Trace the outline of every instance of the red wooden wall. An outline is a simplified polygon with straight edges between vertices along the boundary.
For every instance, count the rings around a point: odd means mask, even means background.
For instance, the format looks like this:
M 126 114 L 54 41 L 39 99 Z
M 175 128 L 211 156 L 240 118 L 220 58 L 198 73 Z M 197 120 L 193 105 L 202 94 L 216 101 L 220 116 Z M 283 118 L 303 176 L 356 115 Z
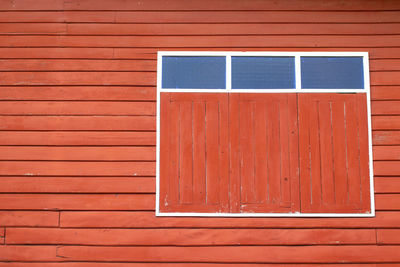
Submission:
M 229 263 L 237 266 L 323 264 L 353 263 L 364 266 L 394 266 L 400 263 L 400 2 L 395 0 L 272 1 L 220 0 L 187 1 L 169 0 L 128 1 L 120 0 L 0 0 L 0 266 L 46 267 L 107 266 L 222 266 Z M 376 218 L 155 218 L 155 160 L 156 54 L 157 50 L 282 51 L 366 51 L 370 53 L 375 181 Z

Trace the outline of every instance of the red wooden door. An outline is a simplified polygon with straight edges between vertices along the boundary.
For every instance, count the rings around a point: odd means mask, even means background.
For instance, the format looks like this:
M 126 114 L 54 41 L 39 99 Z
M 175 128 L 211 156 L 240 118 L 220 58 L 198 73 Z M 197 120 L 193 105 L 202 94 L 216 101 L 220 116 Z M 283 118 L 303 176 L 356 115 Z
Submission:
M 160 149 L 160 211 L 169 212 L 229 212 L 229 194 L 228 190 L 229 184 L 228 139 L 228 94 L 218 93 L 161 93 L 161 115 L 160 120 L 161 124 Z
M 230 119 L 230 164 L 231 212 L 290 212 L 299 211 L 298 157 L 297 99 L 295 94 L 269 94 L 231 93 L 229 111 Z
M 357 213 L 370 211 L 369 170 L 368 132 L 367 107 L 366 94 L 303 93 L 299 95 L 299 139 L 300 161 L 301 209 L 302 213 Z

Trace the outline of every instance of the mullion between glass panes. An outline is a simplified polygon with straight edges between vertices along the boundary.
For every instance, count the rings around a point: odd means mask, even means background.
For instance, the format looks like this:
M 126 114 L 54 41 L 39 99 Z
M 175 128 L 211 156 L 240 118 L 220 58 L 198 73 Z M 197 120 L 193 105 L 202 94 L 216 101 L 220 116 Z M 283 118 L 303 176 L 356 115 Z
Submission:
M 300 55 L 296 55 L 295 58 L 295 84 L 296 90 L 301 90 L 301 63 L 300 59 L 301 57 Z
M 231 76 L 232 78 L 231 67 L 231 55 L 227 55 L 226 58 L 226 87 L 225 89 L 229 91 L 232 89 L 232 81 Z

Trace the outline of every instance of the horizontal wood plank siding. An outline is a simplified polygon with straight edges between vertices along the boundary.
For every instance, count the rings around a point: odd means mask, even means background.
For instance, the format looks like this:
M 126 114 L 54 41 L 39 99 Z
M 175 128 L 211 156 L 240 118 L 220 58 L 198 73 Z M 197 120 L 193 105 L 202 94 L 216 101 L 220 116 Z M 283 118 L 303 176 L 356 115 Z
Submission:
M 23 267 L 76 267 L 80 266 L 87 267 L 110 267 L 115 266 L 116 262 L 111 263 L 107 262 L 58 262 L 52 263 L 42 262 L 38 263 L 32 262 L 21 262 L 1 263 L 0 261 L 0 267 L 16 267 L 14 266 Z M 142 266 L 149 267 L 156 267 L 161 266 L 170 267 L 174 266 L 183 267 L 188 265 L 188 263 L 146 263 L 142 262 L 140 263 L 118 263 L 117 267 L 118 266 L 127 267 L 138 267 Z M 225 263 L 192 263 L 188 266 L 194 267 L 219 267 Z M 306 267 L 311 265 L 309 264 L 264 264 L 261 266 L 275 267 L 280 266 L 295 266 Z M 395 264 L 383 264 L 379 265 L 373 264 L 364 264 L 360 266 L 367 267 L 395 267 Z M 229 264 L 230 266 L 239 267 L 251 267 L 255 265 L 251 263 L 236 263 L 234 264 Z M 329 264 L 333 267 L 354 266 L 354 264 Z
M 59 212 L 55 211 L 6 211 L 2 210 L 0 213 L 0 225 L 7 227 L 9 226 L 14 227 L 14 226 L 37 227 L 55 227 L 59 226 Z
M 117 177 L 113 176 L 107 177 L 100 177 L 92 176 L 84 177 L 80 176 L 74 177 L 58 177 L 54 176 L 40 177 L 13 176 L 11 177 L 3 177 L 0 181 L 0 193 L 68 193 L 72 192 L 77 193 L 155 193 L 155 177 Z
M 400 211 L 378 211 L 376 218 L 291 218 L 290 220 L 286 218 L 235 218 L 235 221 L 230 218 L 192 218 L 188 217 L 184 218 L 168 217 L 158 218 L 154 217 L 152 212 L 99 211 L 61 211 L 60 223 L 61 227 L 70 228 L 167 228 L 258 228 L 320 228 L 371 228 L 371 226 L 379 228 L 400 228 L 398 222 L 400 215 Z
M 57 255 L 62 258 L 66 257 L 71 261 L 109 261 L 111 256 L 116 261 L 149 262 L 148 254 L 152 255 L 151 260 L 157 262 L 185 262 L 190 263 L 194 257 L 198 262 L 235 263 L 279 263 L 283 262 L 288 263 L 348 263 L 356 261 L 363 263 L 369 263 L 373 261 L 385 262 L 389 263 L 399 261 L 400 257 L 398 250 L 398 246 L 393 245 L 387 246 L 348 246 L 221 246 L 199 247 L 168 247 L 164 246 L 144 247 L 118 247 L 96 246 L 63 246 L 58 249 Z M 24 261 L 24 255 L 12 254 L 15 258 Z M 42 254 L 41 258 L 53 259 L 53 255 Z M 29 248 L 29 246 L 8 246 L 13 249 L 24 248 Z M 14 259 L 14 257 L 9 257 L 8 252 L 2 258 L 9 259 Z M 43 247 L 37 246 L 36 250 Z M 44 247 L 50 250 L 51 247 Z
M 284 229 L 199 229 L 110 229 L 106 230 L 102 229 L 70 229 L 48 228 L 12 228 L 7 231 L 8 244 L 67 244 L 71 245 L 75 244 L 82 245 L 177 245 L 181 246 L 188 245 L 208 246 L 213 245 L 318 245 L 329 244 L 333 245 L 348 244 L 376 244 L 375 230 L 369 229 Z
M 116 0 L 0 0 L 0 267 L 77 267 L 174 266 L 205 267 L 230 265 L 243 267 L 258 266 L 340 266 L 399 266 L 400 260 L 400 2 L 395 0 L 272 1 L 216 0 L 191 1 L 167 0 L 134 1 Z M 157 54 L 159 50 L 190 51 L 369 51 L 370 63 L 376 218 L 247 218 L 155 217 L 156 86 Z

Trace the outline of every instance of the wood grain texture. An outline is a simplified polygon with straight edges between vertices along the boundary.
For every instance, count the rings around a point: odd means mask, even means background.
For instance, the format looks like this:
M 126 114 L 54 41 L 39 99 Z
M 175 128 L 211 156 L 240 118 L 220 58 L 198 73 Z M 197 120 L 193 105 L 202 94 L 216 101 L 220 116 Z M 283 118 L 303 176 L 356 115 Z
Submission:
M 155 162 L 86 162 L 46 161 L 0 161 L 0 175 L 29 176 L 106 176 L 155 176 Z
M 292 36 L 288 35 L 256 36 L 221 36 L 209 36 L 205 38 L 201 36 L 111 36 L 73 36 L 69 35 L 53 36 L 23 36 L 17 35 L 12 38 L 5 36 L 0 36 L 0 47 L 61 47 L 99 47 L 122 47 L 147 48 L 149 47 L 156 48 L 161 46 L 166 48 L 183 47 L 191 48 L 196 47 L 226 47 L 228 43 L 230 47 L 265 47 L 266 42 L 271 43 L 271 47 L 314 47 L 316 42 L 319 47 L 360 47 L 365 49 L 369 47 L 392 47 L 398 44 L 400 36 L 396 35 L 383 35 L 378 38 L 372 35 L 340 35 L 336 36 L 320 35 L 302 35 Z
M 386 85 L 390 86 L 394 85 L 398 85 L 400 84 L 400 80 L 398 76 L 395 71 L 393 72 L 371 72 L 370 75 L 370 81 L 372 86 L 377 85 Z
M 25 72 L 0 72 L 0 85 L 6 85 L 27 86 L 32 85 L 36 86 L 51 85 L 101 85 L 105 86 L 116 85 L 145 86 L 156 86 L 156 77 L 155 73 L 143 72 L 65 72 L 34 72 L 29 71 Z
M 40 58 L 40 59 L 47 58 L 53 58 L 57 59 L 61 58 L 65 58 L 69 59 L 73 58 L 94 59 L 98 58 L 103 59 L 111 59 L 113 56 L 113 48 L 62 48 L 58 47 L 54 48 L 18 48 L 10 47 L 8 48 L 1 48 L 2 53 L 0 56 L 0 58 L 27 58 L 31 59 Z
M 381 71 L 390 70 L 394 71 L 395 70 L 399 70 L 400 67 L 399 60 L 371 60 L 370 63 L 370 70 L 373 71 Z
M 119 146 L 135 146 L 133 145 L 146 146 L 150 145 L 154 146 L 156 142 L 156 136 L 155 132 L 149 131 L 138 132 L 130 131 L 49 131 L 0 131 L 0 145 L 11 145 L 34 146 L 50 146 L 54 145 L 61 146 Z
M 5 71 L 120 71 L 118 72 L 127 71 L 137 71 L 144 72 L 149 71 L 156 72 L 156 60 L 114 60 L 90 59 L 92 60 L 84 59 L 54 59 L 46 61 L 38 59 L 2 59 L 0 62 L 0 70 Z
M 373 131 L 372 133 L 373 141 L 373 145 L 399 145 L 400 143 L 400 131 Z M 378 149 L 380 148 L 375 148 Z
M 156 114 L 156 104 L 153 102 L 92 102 L 84 101 L 71 102 L 34 101 L 36 102 L 28 101 L 3 101 L 0 110 L 0 115 L 76 115 L 112 116 L 121 115 L 126 116 L 135 115 L 150 116 Z
M 364 263 L 377 262 L 395 262 L 399 260 L 398 246 L 310 246 L 279 247 L 275 246 L 261 247 L 255 246 L 223 247 L 149 247 L 95 247 L 65 246 L 58 249 L 58 255 L 69 258 L 71 260 L 78 260 L 83 261 L 88 259 L 98 261 L 106 260 L 119 261 L 147 261 L 150 252 L 154 261 L 181 262 L 234 262 L 245 262 L 265 263 L 269 262 L 282 263 L 338 263 L 343 262 L 347 263 L 356 261 Z
M 155 193 L 155 178 L 151 177 L 136 177 L 132 178 L 122 177 L 22 177 L 18 176 L 16 177 L 1 177 L 0 182 L 0 192 L 5 193 L 68 193 L 72 192 L 77 193 Z
M 55 130 L 59 131 L 70 130 L 86 131 L 95 130 L 130 131 L 138 130 L 145 131 L 155 131 L 155 116 L 75 116 L 10 116 L 4 115 L 0 117 L 0 130 L 23 130 L 27 131 L 34 130 Z
M 85 245 L 106 245 L 110 246 L 117 245 L 141 245 L 152 246 L 161 245 L 196 246 L 200 245 L 204 246 L 217 245 L 316 245 L 329 244 L 333 245 L 350 244 L 376 244 L 375 230 L 369 229 L 300 229 L 296 230 L 290 229 L 205 229 L 100 229 L 74 229 L 42 228 L 38 229 L 30 228 L 12 228 L 7 230 L 7 244 L 59 244 L 72 245 L 76 244 Z
M 292 1 L 289 5 L 278 2 L 270 1 L 254 2 L 249 3 L 240 1 L 232 4 L 230 1 L 226 0 L 213 1 L 209 0 L 199 3 L 189 3 L 182 5 L 178 0 L 166 2 L 158 0 L 149 1 L 145 3 L 130 2 L 126 3 L 125 1 L 121 0 L 114 1 L 108 0 L 97 2 L 93 0 L 75 1 L 66 2 L 59 0 L 46 0 L 39 3 L 29 0 L 2 0 L 0 10 L 64 10 L 135 10 L 139 11 L 144 10 L 358 10 L 361 4 L 364 10 L 396 10 L 400 7 L 396 1 L 390 0 L 384 0 L 377 3 L 373 2 L 365 4 L 363 1 L 359 0 L 348 2 L 333 1 L 322 5 L 316 5 L 311 1 L 304 2 L 299 0 Z
M 307 47 L 303 46 L 291 47 L 284 47 L 284 52 L 285 51 L 334 51 L 338 52 L 339 51 L 349 52 L 353 51 L 358 52 L 367 50 L 371 59 L 395 59 L 399 58 L 400 52 L 400 48 L 394 47 L 367 47 L 369 48 L 361 47 L 345 47 L 338 45 L 339 46 L 325 47 Z M 233 47 L 228 45 L 228 44 L 222 47 L 206 47 L 196 46 L 195 48 L 187 47 L 158 47 L 164 51 L 193 51 L 194 48 L 197 51 L 269 51 L 282 51 L 283 48 L 275 46 L 271 43 L 266 43 L 262 46 Z M 156 59 L 157 48 L 148 47 L 144 48 L 137 47 L 131 48 L 122 47 L 124 48 L 113 48 L 114 54 L 113 58 L 120 59 Z M 38 48 L 30 48 L 33 49 L 40 49 Z
M 371 99 L 374 100 L 396 100 L 400 99 L 400 86 L 395 86 L 397 85 L 391 86 L 377 86 L 379 85 L 371 87 Z
M 0 211 L 0 225 L 7 227 L 7 226 L 32 227 L 55 227 L 59 226 L 59 212 L 55 211 Z
M 53 23 L 55 24 L 49 23 L 29 23 L 19 24 L 9 23 L 11 24 L 4 23 L 2 28 L 2 33 L 0 34 L 60 34 L 64 33 L 64 35 L 67 31 L 67 27 L 65 24 Z
M 374 188 L 376 193 L 400 193 L 400 178 L 398 177 L 375 177 L 374 182 Z
M 22 87 L 3 87 L 0 91 L 0 100 L 41 100 L 45 101 L 52 100 L 87 100 L 128 101 L 152 101 L 156 100 L 156 89 L 153 87 L 127 87 L 79 86 L 47 87 L 49 86 L 37 87 L 26 86 Z
M 17 261 L 21 262 L 34 261 L 52 261 L 54 262 L 61 261 L 61 258 L 57 257 L 57 246 L 0 246 L 0 261 Z
M 22 262 L 14 263 L 16 262 L 2 263 L 0 261 L 0 267 L 61 267 L 81 267 L 79 266 L 88 267 L 110 267 L 115 266 L 116 263 L 96 262 L 52 262 L 54 263 L 44 262 L 37 263 L 29 262 Z M 225 264 L 217 263 L 118 263 L 117 267 L 118 266 L 125 267 L 139 267 L 137 266 L 154 267 L 162 266 L 169 267 L 176 266 L 180 267 L 184 266 L 197 267 L 219 267 Z M 330 266 L 335 267 L 351 266 L 374 267 L 378 266 L 381 267 L 394 267 L 397 265 L 395 264 L 345 264 L 330 264 Z M 296 266 L 305 267 L 314 266 L 318 264 L 263 264 L 260 266 L 273 267 L 281 267 Z M 232 264 L 231 262 L 230 266 L 239 267 L 253 267 L 255 264 L 238 263 Z
M 194 10 L 184 11 L 151 11 L 143 12 L 114 10 L 116 11 L 65 11 L 61 12 L 53 11 L 32 11 L 28 12 L 20 11 L 13 11 L 3 12 L 0 17 L 0 22 L 5 23 L 9 23 L 15 27 L 19 27 L 17 23 L 97 23 L 100 28 L 102 23 L 159 23 L 163 24 L 172 23 L 270 23 L 311 23 L 315 24 L 320 23 L 396 23 L 400 22 L 399 16 L 399 11 L 394 10 L 368 11 L 364 10 L 350 11 L 338 10 L 321 12 L 317 10 L 290 10 L 286 11 L 282 10 L 269 11 L 255 10 L 243 10 L 229 11 L 225 10 L 217 11 L 198 11 Z M 76 28 L 72 24 L 67 27 Z
M 391 146 L 374 146 L 373 149 L 374 160 L 400 160 L 400 147 L 395 145 Z
M 235 228 L 279 228 L 344 228 L 370 228 L 374 226 L 378 228 L 399 228 L 398 221 L 400 217 L 400 212 L 396 211 L 378 212 L 374 218 L 280 218 L 235 218 L 235 221 L 230 218 L 197 218 L 185 217 L 181 218 L 173 217 L 155 217 L 152 212 L 120 212 L 116 211 L 112 212 L 87 211 L 81 212 L 70 212 L 66 211 L 61 213 L 60 220 L 61 227 L 108 228 Z
M 399 206 L 400 200 L 400 194 L 379 194 L 375 195 L 376 206 L 376 210 L 400 210 Z
M 22 262 L 14 263 L 16 262 L 4 263 L 0 262 L 0 267 L 62 267 L 98 267 L 110 267 L 115 266 L 116 262 L 111 263 L 103 262 L 43 262 L 38 263 L 32 262 Z M 139 267 L 137 266 L 154 267 L 162 266 L 169 267 L 176 266 L 180 267 L 189 265 L 186 263 L 166 263 L 162 262 L 158 263 L 129 263 L 118 263 L 117 267 L 118 266 L 125 267 Z M 395 267 L 395 264 L 353 264 L 330 264 L 330 266 L 335 267 L 349 266 L 374 267 L 378 266 L 381 267 Z M 311 264 L 300 264 L 263 264 L 260 266 L 273 267 L 279 267 L 298 266 L 303 267 L 314 266 Z M 197 267 L 221 267 L 227 264 L 221 263 L 191 263 L 190 266 Z M 228 266 L 239 267 L 251 267 L 255 265 L 252 263 L 232 263 Z
M 389 244 L 400 244 L 400 230 L 398 229 L 378 229 L 377 232 L 377 243 L 380 244 L 384 245 Z
M 154 60 L 156 61 L 158 48 L 151 47 L 117 48 L 101 48 L 94 47 L 90 48 L 82 47 L 70 47 L 66 48 L 54 47 L 43 48 L 39 47 L 0 47 L 1 54 L 0 58 L 5 59 L 19 59 L 23 58 L 30 59 L 114 59 Z M 296 46 L 294 47 L 285 47 L 284 51 L 354 51 L 358 52 L 367 50 L 371 59 L 398 59 L 400 54 L 400 48 L 394 47 L 344 47 L 340 46 L 334 47 L 312 47 Z M 195 46 L 196 51 L 247 51 L 282 51 L 282 48 L 266 43 L 262 46 L 255 47 L 251 46 L 245 47 L 230 47 L 226 45 L 222 47 L 205 47 Z M 192 47 L 181 47 L 177 48 L 171 47 L 162 47 L 162 51 L 193 51 Z
M 36 2 L 31 0 L 20 0 L 16 2 L 11 1 L 7 0 L 3 0 L 0 4 L 0 10 L 53 10 L 51 9 L 56 10 L 62 9 L 63 5 L 63 1 L 59 0 L 44 0 L 43 2 L 39 3 Z
M 400 110 L 399 105 L 400 107 L 400 101 L 374 101 L 371 103 L 372 113 L 374 115 L 396 115 L 400 114 Z
M 88 146 L 84 147 L 59 147 L 21 146 L 17 147 L 11 146 L 0 146 L 0 160 L 38 160 L 61 161 L 155 161 L 156 155 L 155 147 L 92 147 Z
M 45 262 L 38 263 L 32 262 L 18 262 L 4 263 L 0 262 L 0 267 L 16 267 L 14 266 L 23 267 L 77 267 L 81 266 L 86 267 L 110 267 L 115 266 L 116 262 L 111 263 L 101 262 L 78 262 L 80 263 L 72 262 L 51 262 L 53 263 Z M 164 266 L 166 267 L 179 266 L 177 267 L 186 266 L 189 264 L 185 263 L 141 263 L 118 263 L 117 267 L 118 266 L 125 267 L 135 267 L 139 266 L 152 267 Z M 394 267 L 397 265 L 393 264 L 353 264 L 329 264 L 333 267 L 350 266 L 375 267 L 377 266 L 382 267 Z M 221 267 L 227 264 L 221 263 L 191 263 L 190 266 L 197 267 Z M 314 266 L 309 264 L 263 264 L 261 266 L 274 267 L 278 267 L 298 266 L 303 267 Z M 228 266 L 239 267 L 251 267 L 255 265 L 252 263 L 233 263 Z
M 397 161 L 375 161 L 374 164 L 374 174 L 378 176 L 397 176 L 399 173 L 400 175 L 400 167 Z
M 199 24 L 106 24 L 97 25 L 95 24 L 70 24 L 66 30 L 68 34 L 79 35 L 212 35 L 262 35 L 285 34 L 380 34 L 399 34 L 398 28 L 399 24 L 327 24 L 297 24 L 298 26 L 294 28 L 292 24 L 272 24 L 267 27 L 263 24 L 237 24 L 233 26 L 232 24 L 206 24 L 203 22 Z M 47 29 L 40 24 L 33 27 L 27 23 L 27 31 L 33 34 L 40 31 L 52 33 L 59 31 L 65 31 L 65 28 L 55 28 L 51 23 Z M 18 29 L 6 24 L 5 32 L 12 34 L 18 33 Z M 219 16 L 221 12 L 214 15 Z M 22 24 L 20 30 L 24 24 Z
M 372 129 L 375 130 L 399 130 L 400 128 L 400 116 L 394 116 L 390 115 L 392 116 L 373 116 L 372 119 Z
M 307 34 L 331 34 L 375 34 L 379 35 L 384 34 L 399 34 L 398 23 L 387 23 L 383 24 L 371 23 L 326 24 L 322 23 L 317 24 L 303 23 L 297 23 L 298 27 L 293 28 L 293 25 L 287 23 L 283 24 L 275 23 L 266 27 L 259 20 L 258 23 L 246 24 L 238 24 L 234 27 L 230 24 L 213 24 L 201 22 L 201 24 L 186 23 L 174 24 L 149 23 L 143 24 L 136 23 L 132 24 L 125 24 L 105 23 L 99 24 L 75 23 L 71 24 L 59 23 L 2 23 L 2 35 L 43 35 L 41 34 L 52 35 L 68 34 L 75 35 L 173 35 L 262 35 L 285 34 L 296 34 L 300 35 Z M 221 13 L 213 12 L 218 17 Z
M 250 3 L 244 2 L 236 2 L 232 4 L 230 1 L 226 0 L 213 1 L 209 0 L 199 3 L 191 3 L 183 5 L 178 1 L 170 1 L 167 3 L 163 1 L 156 0 L 147 2 L 146 4 L 131 3 L 124 5 L 121 9 L 121 4 L 126 2 L 121 0 L 115 1 L 103 1 L 99 4 L 95 5 L 96 1 L 90 0 L 86 0 L 79 3 L 75 2 L 68 2 L 64 7 L 69 10 L 83 9 L 92 10 L 116 10 L 114 9 L 133 10 L 227 10 L 281 10 L 305 10 L 327 10 L 331 9 L 336 10 L 358 10 L 359 6 L 363 2 L 359 0 L 348 3 L 338 2 L 327 3 L 323 5 L 315 5 L 311 2 L 304 2 L 299 0 L 293 1 L 288 5 L 272 1 L 266 1 Z M 363 9 L 386 10 L 396 9 L 400 6 L 396 1 L 390 0 L 384 0 L 378 4 L 374 3 L 370 3 L 364 6 Z
M 0 194 L 0 209 L 3 210 L 154 210 L 154 194 Z

